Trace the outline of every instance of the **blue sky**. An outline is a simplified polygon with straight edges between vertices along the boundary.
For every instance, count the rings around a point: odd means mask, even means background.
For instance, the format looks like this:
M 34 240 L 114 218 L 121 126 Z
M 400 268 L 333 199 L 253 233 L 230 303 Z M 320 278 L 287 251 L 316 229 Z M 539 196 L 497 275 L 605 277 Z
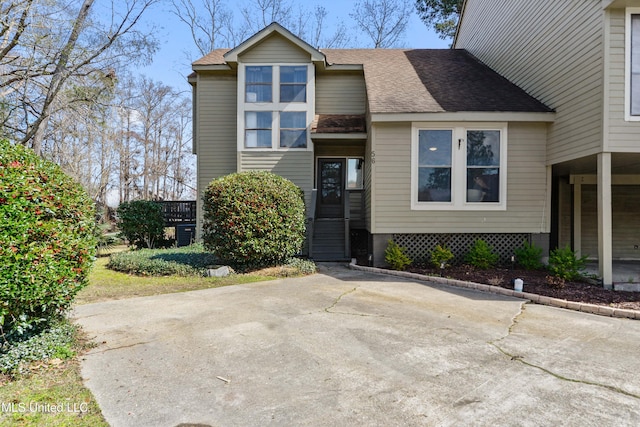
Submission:
M 139 69 L 139 73 L 147 75 L 155 80 L 159 80 L 179 90 L 190 90 L 185 77 L 191 72 L 190 62 L 185 53 L 193 44 L 188 28 L 171 13 L 167 4 L 162 4 L 147 12 L 144 20 L 147 25 L 153 25 L 157 27 L 156 36 L 160 42 L 160 49 L 155 56 L 153 63 L 146 67 Z M 412 13 L 407 31 L 402 46 L 409 48 L 447 48 L 450 42 L 439 39 L 436 34 L 422 23 L 415 13 Z M 329 13 L 328 20 L 332 22 L 342 18 L 348 25 L 350 20 L 348 16 L 357 0 L 336 0 L 308 1 L 294 0 L 294 5 L 302 5 L 307 8 L 311 8 L 314 4 L 322 4 Z M 226 3 L 230 5 L 242 4 L 244 0 L 231 0 Z M 239 17 L 239 11 L 233 11 Z

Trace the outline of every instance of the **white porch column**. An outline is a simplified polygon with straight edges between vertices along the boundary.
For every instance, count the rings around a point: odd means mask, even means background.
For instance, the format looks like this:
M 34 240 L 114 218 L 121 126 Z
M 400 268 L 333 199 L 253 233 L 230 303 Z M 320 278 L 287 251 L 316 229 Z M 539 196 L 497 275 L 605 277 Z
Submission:
M 581 220 L 581 193 L 582 195 L 581 182 L 575 179 L 573 187 L 573 219 L 574 223 L 573 232 L 573 247 L 574 251 L 578 257 L 581 256 L 581 235 L 582 231 Z
M 611 153 L 599 153 L 597 159 L 598 171 L 597 180 L 597 195 L 598 217 L 598 240 L 599 272 L 601 277 L 606 288 L 612 288 L 612 228 L 611 167 Z

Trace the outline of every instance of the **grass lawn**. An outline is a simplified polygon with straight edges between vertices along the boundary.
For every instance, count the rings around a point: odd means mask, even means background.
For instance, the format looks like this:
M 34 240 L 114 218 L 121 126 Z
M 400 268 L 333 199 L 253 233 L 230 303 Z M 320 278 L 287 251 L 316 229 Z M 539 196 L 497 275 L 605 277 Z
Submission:
M 66 427 L 87 426 L 96 427 L 108 426 L 103 417 L 100 409 L 89 390 L 84 387 L 80 374 L 80 368 L 78 358 L 74 357 L 66 360 L 55 359 L 31 364 L 27 374 L 23 374 L 11 381 L 0 376 L 0 426 L 62 426 Z M 81 352 L 85 345 L 82 337 L 77 342 L 77 350 Z
M 81 338 L 78 343 L 79 355 L 66 360 L 55 359 L 30 365 L 29 373 L 19 375 L 13 379 L 0 375 L 0 426 L 65 426 L 107 426 L 101 412 L 90 391 L 84 387 L 80 374 L 79 358 L 86 345 Z M 225 278 L 188 277 L 172 276 L 164 277 L 136 276 L 107 269 L 108 258 L 98 258 L 89 277 L 89 285 L 76 296 L 76 304 L 84 304 L 110 300 L 179 292 L 256 282 L 274 279 L 278 270 L 272 269 L 250 274 L 242 274 L 232 275 Z
M 214 278 L 189 276 L 185 277 L 175 276 L 160 277 L 146 276 L 136 276 L 110 270 L 105 267 L 109 258 L 98 258 L 89 277 L 89 285 L 78 293 L 76 297 L 76 304 L 84 304 L 110 300 L 188 291 L 270 280 L 275 277 L 256 274 L 231 275 L 225 278 Z

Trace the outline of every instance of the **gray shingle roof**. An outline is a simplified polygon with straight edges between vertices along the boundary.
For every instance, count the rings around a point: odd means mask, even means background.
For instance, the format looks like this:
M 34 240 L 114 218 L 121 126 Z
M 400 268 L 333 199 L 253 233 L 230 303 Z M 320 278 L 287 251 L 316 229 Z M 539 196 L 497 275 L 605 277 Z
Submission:
M 328 64 L 363 65 L 370 113 L 421 113 L 444 112 L 551 112 L 552 110 L 494 71 L 463 49 L 327 49 L 322 51 L 326 56 Z M 229 49 L 218 49 L 195 62 L 194 65 L 225 64 L 223 56 Z

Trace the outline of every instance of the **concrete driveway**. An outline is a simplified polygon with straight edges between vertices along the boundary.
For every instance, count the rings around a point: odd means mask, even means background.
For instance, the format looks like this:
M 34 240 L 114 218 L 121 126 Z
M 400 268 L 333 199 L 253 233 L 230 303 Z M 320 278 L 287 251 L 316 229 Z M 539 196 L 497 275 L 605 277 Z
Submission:
M 458 426 L 462 425 L 495 426 L 635 426 L 640 425 L 640 323 L 524 303 L 518 299 L 348 270 L 343 265 L 327 264 L 314 276 L 191 292 L 77 306 L 73 315 L 99 345 L 82 361 L 82 374 L 111 426 L 176 426 L 180 424 L 210 426 Z

